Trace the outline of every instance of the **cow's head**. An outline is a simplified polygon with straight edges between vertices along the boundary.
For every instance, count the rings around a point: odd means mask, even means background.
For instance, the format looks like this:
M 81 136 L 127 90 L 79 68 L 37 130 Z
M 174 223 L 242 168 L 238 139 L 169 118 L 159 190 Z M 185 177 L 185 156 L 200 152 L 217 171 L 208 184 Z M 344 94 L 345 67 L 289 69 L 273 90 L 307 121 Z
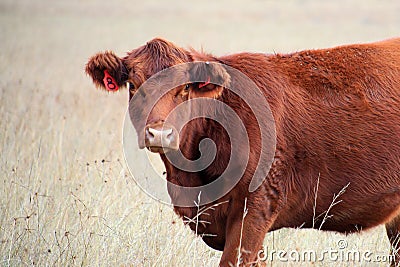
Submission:
M 97 54 L 90 59 L 86 66 L 86 71 L 92 78 L 96 86 L 111 91 L 121 87 L 128 87 L 130 100 L 134 98 L 135 94 L 140 94 L 143 101 L 130 102 L 130 116 L 139 135 L 139 144 L 141 148 L 147 147 L 152 152 L 164 153 L 182 148 L 182 144 L 187 143 L 194 145 L 206 136 L 207 127 L 201 119 L 191 121 L 181 129 L 175 125 L 182 119 L 178 116 L 170 116 L 171 112 L 179 105 L 191 99 L 202 98 L 210 98 L 214 99 L 222 97 L 224 89 L 230 82 L 230 76 L 222 65 L 214 64 L 215 59 L 210 55 L 199 53 L 193 50 L 185 50 L 167 41 L 157 38 L 130 52 L 125 57 L 120 58 L 110 51 Z M 180 64 L 182 67 L 164 80 L 152 81 L 148 79 L 161 71 Z M 159 89 L 166 89 L 156 102 L 148 101 L 148 96 L 154 95 Z M 143 113 L 148 107 L 152 107 L 147 113 L 146 118 L 143 122 Z M 137 90 L 143 85 L 150 82 L 145 90 Z M 202 62 L 198 64 L 182 64 L 191 62 Z M 170 84 L 168 88 L 162 88 L 166 84 Z M 192 131 L 195 126 L 197 131 Z M 180 82 L 174 84 L 178 79 Z

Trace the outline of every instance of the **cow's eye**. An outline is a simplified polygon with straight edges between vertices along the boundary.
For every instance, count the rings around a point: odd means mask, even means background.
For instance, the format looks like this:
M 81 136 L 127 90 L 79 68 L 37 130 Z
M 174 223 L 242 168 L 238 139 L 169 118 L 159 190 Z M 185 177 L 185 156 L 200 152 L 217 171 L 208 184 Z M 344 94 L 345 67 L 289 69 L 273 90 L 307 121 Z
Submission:
M 135 93 L 136 89 L 135 90 L 135 85 L 131 82 L 127 82 L 127 85 L 128 89 L 132 94 Z
M 185 84 L 181 90 L 177 95 L 179 95 L 183 98 L 187 98 L 189 94 L 191 86 L 191 84 L 189 83 L 187 84 Z

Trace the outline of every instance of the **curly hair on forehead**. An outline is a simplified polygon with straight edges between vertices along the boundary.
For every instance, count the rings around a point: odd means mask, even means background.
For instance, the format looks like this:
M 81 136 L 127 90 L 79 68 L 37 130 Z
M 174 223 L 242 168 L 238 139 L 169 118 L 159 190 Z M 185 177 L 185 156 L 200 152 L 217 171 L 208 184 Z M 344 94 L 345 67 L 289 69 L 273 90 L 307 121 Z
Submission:
M 147 72 L 153 74 L 172 66 L 190 61 L 191 61 L 190 53 L 186 50 L 177 46 L 172 43 L 160 38 L 155 38 L 144 45 L 128 53 L 128 54 L 124 59 L 129 68 L 130 67 L 136 71 L 137 66 L 145 66 Z M 146 71 L 143 68 L 142 71 Z

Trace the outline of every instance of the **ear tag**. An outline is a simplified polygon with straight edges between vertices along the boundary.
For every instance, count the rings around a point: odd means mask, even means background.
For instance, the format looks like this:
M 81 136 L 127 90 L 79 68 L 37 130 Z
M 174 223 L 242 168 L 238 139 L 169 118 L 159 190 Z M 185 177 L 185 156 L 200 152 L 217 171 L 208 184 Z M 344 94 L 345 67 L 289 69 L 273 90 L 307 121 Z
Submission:
M 117 84 L 114 78 L 109 74 L 107 70 L 104 70 L 104 75 L 103 82 L 105 86 L 105 88 L 109 91 L 117 91 L 119 89 Z
M 198 87 L 199 87 L 199 89 L 206 86 L 210 83 L 210 77 L 208 77 L 208 80 L 204 83 L 200 83 Z

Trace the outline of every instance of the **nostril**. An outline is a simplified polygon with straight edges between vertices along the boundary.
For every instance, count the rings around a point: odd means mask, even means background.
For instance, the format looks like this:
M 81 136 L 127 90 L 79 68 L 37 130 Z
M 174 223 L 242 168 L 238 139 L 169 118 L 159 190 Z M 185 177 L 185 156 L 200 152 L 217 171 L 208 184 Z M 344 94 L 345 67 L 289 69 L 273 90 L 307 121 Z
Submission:
M 167 127 L 169 126 L 156 124 L 154 125 L 149 125 L 145 127 L 144 132 L 145 146 L 147 147 L 158 148 L 162 147 L 163 148 L 169 148 L 176 149 L 178 140 L 179 140 L 179 136 L 177 134 L 177 130 L 172 127 Z
M 154 135 L 150 129 L 151 128 L 146 128 L 145 132 L 146 138 L 150 140 L 150 139 L 154 139 Z
M 167 129 L 169 130 L 165 130 L 166 134 L 166 138 L 170 140 L 174 139 L 173 138 L 173 130 L 171 129 Z

